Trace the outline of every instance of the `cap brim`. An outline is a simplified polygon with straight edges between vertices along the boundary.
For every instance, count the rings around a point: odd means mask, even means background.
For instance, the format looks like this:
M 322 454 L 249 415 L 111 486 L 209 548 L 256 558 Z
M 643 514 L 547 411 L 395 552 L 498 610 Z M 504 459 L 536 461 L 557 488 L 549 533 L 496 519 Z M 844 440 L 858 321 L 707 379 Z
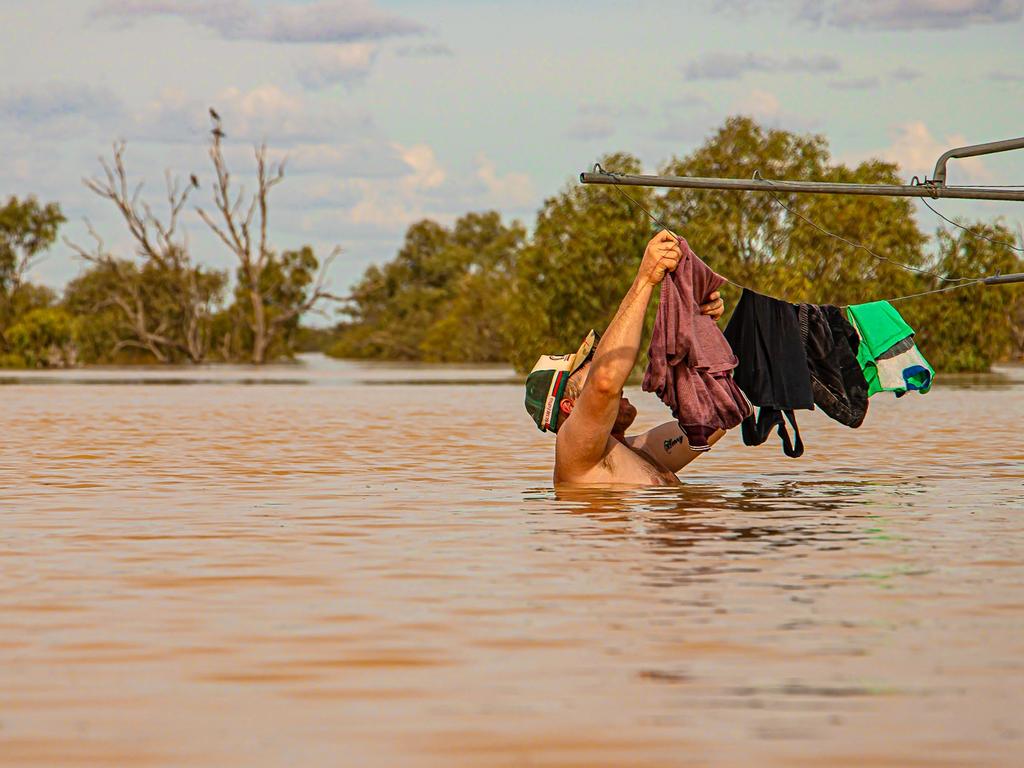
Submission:
M 596 347 L 599 340 L 600 336 L 594 329 L 590 330 L 577 351 L 572 357 L 569 370 L 571 375 L 577 371 L 589 358 L 591 354 Z

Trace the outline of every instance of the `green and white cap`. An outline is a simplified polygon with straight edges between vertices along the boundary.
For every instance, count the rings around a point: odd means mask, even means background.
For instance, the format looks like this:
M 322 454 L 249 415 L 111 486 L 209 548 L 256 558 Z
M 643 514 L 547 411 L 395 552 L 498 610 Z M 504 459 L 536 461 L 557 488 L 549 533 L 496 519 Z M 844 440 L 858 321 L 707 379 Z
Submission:
M 541 431 L 557 431 L 562 416 L 559 406 L 569 379 L 590 357 L 600 337 L 596 331 L 591 330 L 584 339 L 576 353 L 563 355 L 542 355 L 527 377 L 525 403 L 526 409 Z

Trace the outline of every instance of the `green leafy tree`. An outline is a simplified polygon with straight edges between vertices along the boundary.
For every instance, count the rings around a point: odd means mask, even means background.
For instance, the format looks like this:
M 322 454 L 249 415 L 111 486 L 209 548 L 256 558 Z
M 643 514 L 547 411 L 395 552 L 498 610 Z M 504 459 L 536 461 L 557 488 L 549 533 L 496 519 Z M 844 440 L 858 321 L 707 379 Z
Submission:
M 338 328 L 339 339 L 329 352 L 338 357 L 378 357 L 413 360 L 490 362 L 506 359 L 504 323 L 515 267 L 526 233 L 518 222 L 505 226 L 497 212 L 470 213 L 458 219 L 450 230 L 429 219 L 412 224 L 407 231 L 405 242 L 395 259 L 381 267 L 371 266 L 353 289 L 344 312 L 351 319 Z
M 119 362 L 155 362 L 155 358 L 148 352 L 135 347 L 128 349 L 123 341 L 130 333 L 130 328 L 126 327 L 126 315 L 113 299 L 123 288 L 120 276 L 127 274 L 130 280 L 138 280 L 137 267 L 131 261 L 121 261 L 116 272 L 104 263 L 96 264 L 69 282 L 64 291 L 62 305 L 75 319 L 73 332 L 78 362 L 85 364 L 111 364 Z
M 11 351 L 7 338 L 7 329 L 20 316 L 35 309 L 48 306 L 53 301 L 53 293 L 47 289 L 26 282 L 26 273 L 38 259 L 56 240 L 60 225 L 66 221 L 57 203 L 42 205 L 33 196 L 21 200 L 12 196 L 0 209 L 0 354 Z
M 508 357 L 518 370 L 528 370 L 541 353 L 562 353 L 576 348 L 589 328 L 605 329 L 634 278 L 647 242 L 655 230 L 647 216 L 611 186 L 571 184 L 557 195 L 546 200 L 538 214 L 532 241 L 524 247 L 518 259 L 503 330 L 508 345 Z M 611 154 L 600 159 L 604 168 L 622 173 L 640 173 L 639 160 L 627 154 Z M 632 186 L 627 193 L 646 208 L 652 205 L 653 191 Z
M 96 248 L 91 253 L 73 244 L 79 253 L 92 267 L 84 276 L 71 283 L 66 291 L 65 303 L 83 318 L 80 329 L 87 351 L 82 357 L 87 362 L 115 362 L 197 363 L 206 359 L 210 344 L 213 309 L 220 301 L 226 278 L 222 272 L 207 270 L 200 266 L 147 259 L 140 263 L 117 258 L 106 250 L 96 235 Z M 133 350 L 136 354 L 122 355 Z
M 65 290 L 63 305 L 75 318 L 75 342 L 81 363 L 161 363 L 194 362 L 185 334 L 190 318 L 195 319 L 188 304 L 182 305 L 181 292 L 196 289 L 210 307 L 215 303 L 222 290 L 224 275 L 218 272 L 208 272 L 200 267 L 191 267 L 188 275 L 149 259 L 140 263 L 101 253 L 90 258 L 91 267 L 69 283 Z M 201 339 L 204 359 L 212 322 L 212 318 L 203 320 Z
M 827 234 L 822 228 L 891 260 L 917 266 L 923 265 L 925 238 L 916 225 L 911 204 L 906 198 L 835 195 L 794 195 L 672 189 L 659 200 L 659 213 L 713 268 L 738 283 L 762 292 L 795 301 L 850 304 L 911 292 L 920 284 L 918 276 Z M 756 173 L 767 179 L 824 180 L 848 183 L 901 184 L 896 165 L 871 159 L 854 167 L 832 163 L 824 136 L 804 136 L 778 129 L 765 129 L 748 117 L 731 117 L 710 139 L 688 156 L 668 162 L 663 172 L 674 175 L 750 178 Z M 728 287 L 729 303 L 733 306 L 739 291 Z
M 425 360 L 431 361 L 494 362 L 506 360 L 505 318 L 510 310 L 509 297 L 517 261 L 525 238 L 525 229 L 517 222 L 504 226 L 499 214 L 493 211 L 484 213 L 470 213 L 457 220 L 452 230 L 448 246 L 445 251 L 447 261 L 454 265 L 455 273 L 446 285 L 446 293 L 419 345 Z
M 449 263 L 445 256 L 450 236 L 448 230 L 434 221 L 425 220 L 412 224 L 407 231 L 403 245 L 394 259 L 381 267 L 371 266 L 351 291 L 347 305 L 341 311 L 352 319 L 340 327 L 341 339 L 331 351 L 334 356 L 364 358 L 384 358 L 404 360 L 419 360 L 422 356 L 420 348 L 426 330 L 432 323 L 437 309 L 447 298 L 447 287 L 457 273 L 454 264 Z
M 992 363 L 1010 357 L 1015 345 L 1014 330 L 1010 319 L 1021 298 L 1018 286 L 973 286 L 949 291 L 933 296 L 911 299 L 897 306 L 915 329 L 917 342 L 935 369 L 945 371 L 988 371 Z M 937 234 L 938 248 L 934 269 L 938 274 L 973 277 L 1024 271 L 1024 261 L 1002 243 L 1013 243 L 1013 235 L 1004 225 L 981 222 L 963 222 L 972 232 L 939 230 Z M 944 287 L 939 281 L 932 279 L 925 289 Z
M 1024 361 L 1024 293 L 1018 290 L 1016 298 L 1011 311 L 1010 321 L 1011 330 L 1014 342 L 1013 345 L 1012 358 L 1019 360 Z
M 41 368 L 46 367 L 65 367 L 75 363 L 75 355 L 73 341 L 73 331 L 74 319 L 63 307 L 42 307 L 31 310 L 19 318 L 7 331 L 8 342 L 10 346 L 7 363 L 14 364 L 18 367 Z
M 293 357 L 298 345 L 300 320 L 303 312 L 313 309 L 319 263 L 312 248 L 308 245 L 296 250 L 283 252 L 280 256 L 271 253 L 259 275 L 259 291 L 263 309 L 265 335 L 262 341 L 264 360 Z M 233 304 L 215 320 L 214 333 L 219 339 L 221 356 L 225 359 L 250 359 L 256 344 L 255 330 L 258 326 L 253 315 L 254 307 L 245 277 L 239 269 Z

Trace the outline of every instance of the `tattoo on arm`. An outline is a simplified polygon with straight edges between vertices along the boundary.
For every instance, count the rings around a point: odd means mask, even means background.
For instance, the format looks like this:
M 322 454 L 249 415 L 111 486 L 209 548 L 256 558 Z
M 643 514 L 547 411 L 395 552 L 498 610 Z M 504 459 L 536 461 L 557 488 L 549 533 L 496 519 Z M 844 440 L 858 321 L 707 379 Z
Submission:
M 685 436 L 681 435 L 674 438 L 663 441 L 663 446 L 666 453 L 670 452 L 674 446 L 685 442 Z

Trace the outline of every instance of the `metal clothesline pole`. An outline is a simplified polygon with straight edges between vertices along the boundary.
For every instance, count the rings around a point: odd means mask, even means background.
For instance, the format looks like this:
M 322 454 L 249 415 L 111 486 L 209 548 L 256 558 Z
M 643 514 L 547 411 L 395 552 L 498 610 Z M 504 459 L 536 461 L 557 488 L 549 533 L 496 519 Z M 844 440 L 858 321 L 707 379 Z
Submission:
M 977 186 L 946 186 L 946 161 L 955 158 L 973 157 L 1024 148 L 1024 137 L 953 148 L 943 154 L 936 163 L 934 177 L 918 184 L 904 185 L 863 184 L 832 182 L 770 180 L 759 178 L 741 179 L 701 177 L 641 175 L 600 172 L 585 172 L 580 174 L 580 182 L 586 184 L 614 184 L 626 186 L 660 187 L 738 191 L 918 197 L 1015 201 L 1024 201 L 1024 188 L 1012 189 Z
M 1024 189 L 999 189 L 983 187 L 948 186 L 927 182 L 916 185 L 893 185 L 751 179 L 620 174 L 605 172 L 585 172 L 580 174 L 580 181 L 585 184 L 613 184 L 624 186 L 661 187 L 696 189 L 789 193 L 832 194 L 878 196 L 889 196 L 1017 201 L 1024 201 Z
M 993 285 L 1015 283 L 1024 282 L 1024 273 L 1013 273 L 1011 274 L 990 276 L 982 279 L 981 282 L 985 285 Z
M 1024 137 L 952 148 L 939 157 L 935 166 L 933 177 L 922 182 L 909 185 L 862 184 L 831 182 L 769 180 L 760 178 L 742 179 L 727 178 L 622 174 L 598 170 L 580 173 L 580 181 L 584 184 L 610 184 L 620 186 L 629 186 L 782 193 L 831 194 L 879 196 L 1017 201 L 1024 201 L 1024 185 L 1019 189 L 976 186 L 949 186 L 945 185 L 947 160 L 972 157 L 1024 148 Z M 1024 272 L 1014 274 L 989 276 L 980 280 L 981 284 L 992 285 L 1024 282 Z

